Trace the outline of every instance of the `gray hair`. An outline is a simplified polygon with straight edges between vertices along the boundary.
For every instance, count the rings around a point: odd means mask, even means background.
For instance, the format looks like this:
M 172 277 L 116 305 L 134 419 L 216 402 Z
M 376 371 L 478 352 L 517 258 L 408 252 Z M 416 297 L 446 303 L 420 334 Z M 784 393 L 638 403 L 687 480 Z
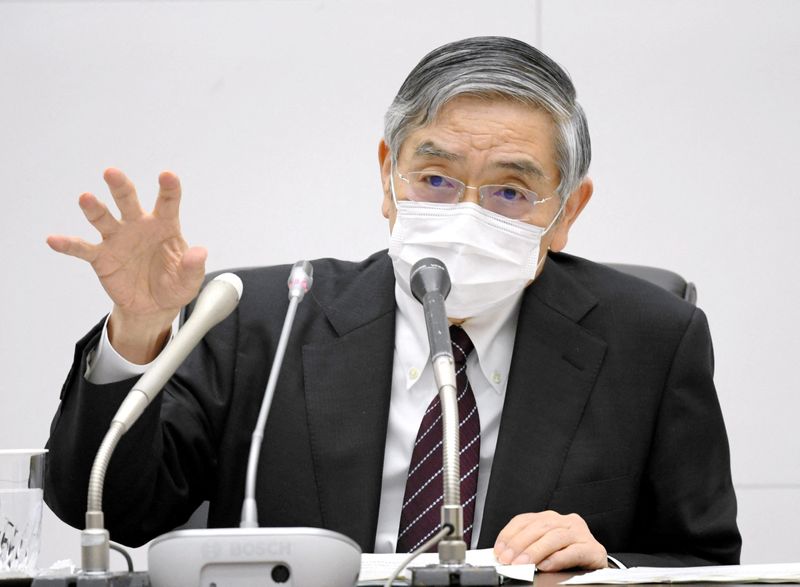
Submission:
M 556 63 L 537 49 L 519 40 L 503 37 L 475 37 L 447 44 L 434 50 L 424 57 L 406 78 L 385 116 L 384 136 L 395 158 L 407 136 L 415 130 L 433 122 L 442 106 L 458 95 L 472 95 L 512 99 L 541 108 L 552 116 L 557 128 L 555 147 L 560 180 L 557 190 L 563 201 L 578 187 L 588 170 L 591 157 L 591 145 L 585 113 L 576 100 L 575 89 L 567 73 Z

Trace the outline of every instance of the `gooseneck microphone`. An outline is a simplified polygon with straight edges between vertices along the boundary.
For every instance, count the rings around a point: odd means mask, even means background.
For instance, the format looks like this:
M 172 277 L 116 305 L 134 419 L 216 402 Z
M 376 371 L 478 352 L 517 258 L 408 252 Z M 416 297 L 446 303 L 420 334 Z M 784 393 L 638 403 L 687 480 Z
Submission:
M 122 403 L 114 417 L 95 458 L 91 472 L 88 493 L 86 520 L 86 529 L 81 533 L 82 556 L 82 570 L 87 573 L 107 573 L 109 568 L 109 532 L 105 529 L 102 508 L 102 497 L 104 480 L 109 461 L 119 441 L 159 392 L 192 350 L 209 330 L 230 314 L 239 303 L 243 287 L 239 277 L 231 273 L 224 273 L 209 282 L 200 294 L 190 317 L 178 332 L 135 384 Z
M 443 528 L 450 526 L 453 530 L 438 542 L 439 564 L 412 569 L 412 585 L 440 586 L 451 585 L 498 585 L 498 577 L 494 567 L 477 567 L 465 564 L 467 546 L 463 536 L 463 509 L 461 505 L 459 421 L 455 367 L 449 330 L 445 300 L 451 289 L 451 283 L 447 269 L 441 260 L 429 257 L 417 261 L 412 268 L 409 281 L 412 294 L 422 304 L 430 348 L 430 357 L 442 409 L 443 443 L 443 504 L 441 510 L 441 523 Z
M 298 261 L 292 268 L 287 284 L 289 289 L 289 304 L 283 326 L 256 424 L 252 437 L 248 460 L 246 476 L 245 497 L 242 508 L 240 527 L 245 528 L 258 528 L 258 518 L 256 500 L 256 478 L 260 453 L 268 414 L 270 409 L 287 344 L 297 307 L 313 284 L 313 267 L 308 261 Z
M 410 273 L 410 285 L 413 296 L 422 304 L 430 347 L 430 357 L 442 409 L 443 441 L 443 473 L 444 487 L 442 511 L 442 525 L 450 524 L 454 529 L 438 546 L 440 562 L 450 564 L 464 563 L 467 546 L 463 539 L 463 511 L 461 506 L 460 489 L 459 427 L 455 368 L 444 298 L 449 294 L 451 285 L 448 271 L 443 262 L 435 258 L 423 258 L 415 263 Z
M 359 574 L 361 550 L 352 539 L 333 531 L 316 528 L 258 528 L 255 504 L 255 478 L 265 425 L 297 306 L 312 285 L 312 269 L 310 263 L 301 260 L 292 267 L 288 283 L 290 301 L 259 415 L 248 462 L 247 487 L 241 528 L 228 528 L 176 530 L 153 539 L 148 550 L 148 576 L 151 587 L 196 587 L 200 585 L 220 585 L 237 586 L 288 583 L 301 587 L 321 585 L 332 587 L 353 587 Z M 211 281 L 200 295 L 191 316 L 130 392 L 117 413 L 95 459 L 90 484 L 87 526 L 81 535 L 82 553 L 82 571 L 105 587 L 134 584 L 125 575 L 119 584 L 109 570 L 109 534 L 103 525 L 102 490 L 105 472 L 113 451 L 122 436 L 141 414 L 193 348 L 211 327 L 226 317 L 236 306 L 242 291 L 241 281 L 234 274 L 224 274 Z
M 289 302 L 252 439 L 248 459 L 245 489 L 241 520 L 238 528 L 209 528 L 172 531 L 153 540 L 148 551 L 148 572 L 152 587 L 196 587 L 200 585 L 216 585 L 237 586 L 290 584 L 300 587 L 324 585 L 331 587 L 353 587 L 360 570 L 361 549 L 353 540 L 336 532 L 319 528 L 259 528 L 256 504 L 256 477 L 266 424 L 298 305 L 313 284 L 313 271 L 310 262 L 300 260 L 292 267 L 287 285 Z

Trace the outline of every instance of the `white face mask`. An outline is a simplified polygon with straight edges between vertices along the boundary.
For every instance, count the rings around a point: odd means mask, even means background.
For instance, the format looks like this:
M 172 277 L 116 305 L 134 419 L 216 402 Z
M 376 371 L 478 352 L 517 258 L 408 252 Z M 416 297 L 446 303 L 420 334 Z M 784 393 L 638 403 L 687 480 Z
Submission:
M 420 258 L 433 257 L 440 259 L 448 269 L 452 285 L 451 291 L 445 302 L 448 318 L 463 319 L 480 315 L 513 300 L 536 275 L 542 237 L 554 224 L 560 212 L 547 228 L 536 227 L 517 220 L 512 220 L 486 210 L 474 203 L 442 204 L 411 201 L 399 201 L 395 199 L 397 215 L 392 231 L 389 252 L 398 284 L 410 296 L 409 276 L 412 267 Z

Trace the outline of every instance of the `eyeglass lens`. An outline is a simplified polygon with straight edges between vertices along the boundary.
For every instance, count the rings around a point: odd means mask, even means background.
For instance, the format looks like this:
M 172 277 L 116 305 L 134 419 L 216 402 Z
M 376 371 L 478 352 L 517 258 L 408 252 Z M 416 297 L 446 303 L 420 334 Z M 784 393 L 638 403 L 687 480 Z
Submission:
M 544 215 L 545 211 L 543 207 L 535 205 L 543 202 L 550 198 L 542 198 L 533 191 L 510 185 L 484 185 L 479 188 L 481 205 L 491 211 L 512 218 L 519 218 Z M 460 200 L 466 188 L 463 182 L 450 177 L 426 172 L 410 172 L 400 176 L 409 184 L 409 197 L 414 200 L 434 203 L 455 204 Z

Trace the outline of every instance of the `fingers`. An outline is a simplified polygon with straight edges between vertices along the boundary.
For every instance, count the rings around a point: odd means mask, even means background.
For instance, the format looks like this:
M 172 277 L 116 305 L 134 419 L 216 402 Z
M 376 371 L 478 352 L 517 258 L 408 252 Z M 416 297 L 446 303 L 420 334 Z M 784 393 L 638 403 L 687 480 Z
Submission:
M 90 193 L 83 193 L 79 198 L 79 206 L 87 219 L 100 233 L 104 239 L 114 233 L 119 228 L 119 222 L 111 215 L 106 206 Z M 61 235 L 49 235 L 46 242 L 54 251 L 76 257 L 92 263 L 97 256 L 98 247 L 79 238 Z
M 93 195 L 89 193 L 83 193 L 79 199 L 79 205 L 87 220 L 96 228 L 104 239 L 114 233 L 119 227 L 119 222 L 111 214 L 106 206 Z
M 516 516 L 503 528 L 498 536 L 494 548 L 494 552 L 499 561 L 508 564 L 529 544 L 534 542 L 550 528 L 549 521 L 555 512 L 524 513 Z M 524 532 L 524 537 L 519 535 Z
M 552 571 L 575 567 L 590 568 L 598 568 L 605 567 L 607 563 L 605 548 L 594 538 L 584 520 L 576 514 L 564 515 L 549 511 L 545 512 L 523 514 L 515 517 L 499 534 L 494 549 L 498 561 L 504 564 L 517 564 L 536 563 L 542 571 Z
M 96 245 L 93 245 L 77 237 L 73 237 L 60 235 L 49 235 L 46 241 L 50 248 L 57 252 L 82 259 L 91 263 L 96 259 Z
M 506 550 L 501 555 L 501 561 L 510 564 L 527 564 L 531 562 L 538 563 L 552 553 L 568 545 L 570 536 L 567 528 L 560 525 L 558 520 L 549 521 L 548 516 L 542 515 L 537 517 L 533 517 L 530 523 L 520 528 L 506 543 Z
M 174 173 L 166 171 L 159 174 L 159 192 L 154 209 L 154 215 L 166 219 L 178 219 L 181 194 L 181 188 L 179 179 Z
M 139 202 L 134 185 L 120 170 L 113 168 L 108 168 L 104 173 L 104 179 L 121 214 L 122 220 L 134 220 L 140 218 L 144 213 Z
M 560 516 L 554 512 L 535 513 L 523 514 L 515 517 L 501 532 L 496 542 L 495 553 L 499 561 L 504 564 L 526 564 L 531 562 L 538 563 L 552 553 L 556 547 L 562 548 L 566 545 L 561 543 L 565 538 L 559 530 L 563 530 L 563 522 L 559 521 Z
M 548 531 L 533 542 L 521 546 L 521 550 L 514 550 L 519 553 L 511 562 L 511 564 L 527 564 L 532 562 L 538 564 L 549 558 L 554 554 L 576 543 L 579 539 L 571 529 L 563 528 L 555 528 Z
M 573 543 L 562 549 L 555 552 L 537 565 L 537 569 L 547 572 L 552 572 L 571 568 L 593 569 L 604 568 L 608 566 L 607 554 L 603 548 L 601 552 L 592 548 L 587 543 Z
M 498 555 L 502 553 L 497 551 L 498 547 L 505 549 L 509 541 L 524 528 L 528 526 L 538 518 L 547 514 L 546 513 L 528 513 L 515 516 L 501 531 L 496 541 L 495 548 L 495 554 Z

